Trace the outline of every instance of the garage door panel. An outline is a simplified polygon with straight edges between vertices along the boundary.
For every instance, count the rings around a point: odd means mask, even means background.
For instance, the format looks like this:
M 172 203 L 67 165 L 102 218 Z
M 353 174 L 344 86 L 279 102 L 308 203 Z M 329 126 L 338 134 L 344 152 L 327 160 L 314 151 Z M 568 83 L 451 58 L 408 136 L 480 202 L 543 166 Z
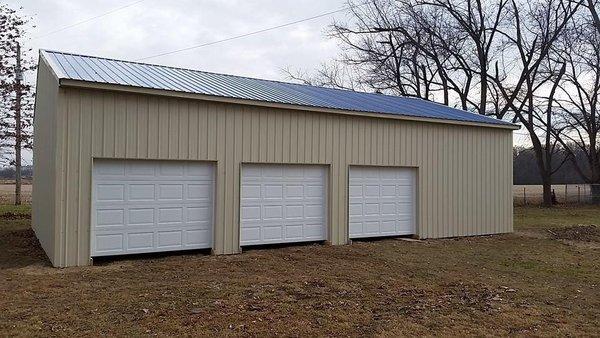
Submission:
M 155 161 L 112 160 L 94 160 L 93 222 L 92 229 L 92 256 L 207 248 L 211 247 L 212 239 L 213 209 L 213 166 L 206 163 Z M 121 199 L 120 190 L 124 193 Z
M 178 223 L 182 222 L 183 218 L 183 207 L 168 207 L 166 208 L 158 208 L 158 224 Z
M 381 233 L 388 234 L 393 234 L 395 233 L 397 229 L 396 224 L 397 222 L 394 220 L 391 220 L 387 221 L 381 221 L 380 224 L 380 229 Z
M 261 235 L 260 226 L 257 225 L 253 226 L 246 224 L 241 230 L 240 235 L 244 240 L 243 244 L 244 243 L 257 243 L 261 241 Z
M 97 184 L 97 201 L 125 201 L 125 184 Z
M 124 234 L 100 234 L 95 237 L 96 251 L 106 253 L 122 252 L 124 248 Z
M 383 202 L 385 203 L 381 203 L 380 210 L 382 212 L 380 212 L 382 216 L 393 216 L 397 214 L 397 212 L 396 203 L 390 202 L 392 203 L 387 203 Z
M 206 223 L 211 219 L 211 211 L 208 205 L 205 207 L 187 207 L 186 210 L 186 219 L 187 223 L 193 222 Z
M 125 222 L 125 213 L 124 209 L 103 209 L 97 211 L 96 217 L 98 225 L 103 227 L 112 226 L 124 226 Z
M 180 163 L 169 161 L 165 161 L 159 164 L 159 176 L 164 177 L 178 178 L 182 178 L 184 175 L 184 165 Z
M 290 199 L 303 199 L 305 195 L 304 192 L 304 187 L 301 185 L 287 185 L 286 188 L 285 198 L 289 200 Z
M 209 239 L 211 234 L 209 228 L 205 229 L 193 230 L 185 230 L 185 244 L 188 246 L 203 246 L 210 245 Z
M 361 215 L 363 214 L 363 210 L 362 203 L 351 203 L 349 206 L 349 215 L 352 216 L 357 215 Z
M 287 205 L 285 210 L 286 219 L 300 219 L 300 220 L 304 218 L 304 206 L 302 205 Z
M 323 204 L 317 204 L 306 205 L 305 208 L 305 218 L 314 219 L 319 219 L 324 221 L 325 219 L 324 215 L 325 215 L 326 210 L 324 205 L 322 205 L 326 202 L 323 202 Z
M 240 241 L 241 245 L 325 240 L 326 167 L 298 165 L 244 165 L 242 169 L 242 182 L 240 223 L 241 231 Z
M 279 200 L 283 198 L 283 185 L 279 184 L 275 185 L 271 184 L 272 185 L 265 185 L 263 189 L 263 191 L 262 198 L 266 200 L 273 199 L 277 199 Z
M 270 225 L 264 224 L 262 227 L 262 238 L 266 241 L 273 241 L 278 240 L 284 237 L 283 225 L 279 224 L 275 225 Z
M 131 165 L 127 166 L 126 171 L 128 176 L 154 177 L 155 175 L 155 167 L 156 166 L 151 163 L 139 163 L 135 165 Z
M 157 248 L 179 247 L 183 246 L 182 245 L 182 230 L 174 230 L 170 231 L 158 231 L 158 238 Z
M 137 184 L 128 184 L 128 201 L 153 201 L 155 198 L 155 185 L 147 183 L 141 183 Z
M 133 250 L 148 249 L 152 248 L 154 245 L 154 232 L 141 232 L 139 233 L 129 233 L 127 236 L 128 248 Z
M 316 222 L 318 223 L 311 224 L 309 223 L 304 226 L 304 236 L 307 238 L 314 239 L 318 239 L 316 240 L 322 239 L 323 233 L 323 227 L 322 222 Z
M 415 218 L 414 214 L 415 206 L 415 173 L 414 169 L 406 168 L 371 167 L 351 167 L 349 181 L 349 233 L 351 238 L 386 236 L 411 234 L 415 233 Z
M 158 188 L 159 191 L 158 198 L 159 201 L 164 200 L 183 200 L 183 194 L 184 186 L 181 184 L 160 184 Z
M 94 163 L 94 169 L 96 178 L 101 178 L 107 176 L 111 178 L 117 177 L 125 175 L 125 163 L 120 161 L 108 160 L 103 161 Z
M 155 211 L 153 208 L 130 208 L 128 214 L 129 218 L 127 223 L 130 225 L 148 225 L 153 226 L 155 219 L 154 215 Z
M 210 195 L 211 185 L 209 184 L 188 184 L 187 187 L 187 200 L 209 201 L 208 200 L 210 199 L 211 193 Z

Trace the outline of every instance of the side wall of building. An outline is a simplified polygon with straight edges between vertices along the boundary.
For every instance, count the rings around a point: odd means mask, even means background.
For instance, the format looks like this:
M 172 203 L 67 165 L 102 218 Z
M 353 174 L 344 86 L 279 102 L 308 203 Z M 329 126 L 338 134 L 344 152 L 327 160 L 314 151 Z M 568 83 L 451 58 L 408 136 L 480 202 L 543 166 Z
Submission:
M 57 198 L 60 202 L 57 210 L 58 240 L 56 250 L 58 266 L 84 265 L 89 263 L 90 247 L 91 174 L 93 158 L 115 158 L 213 161 L 217 164 L 214 236 L 214 253 L 227 254 L 239 252 L 239 218 L 240 172 L 242 163 L 275 163 L 324 164 L 329 166 L 329 241 L 333 244 L 345 244 L 348 240 L 348 209 L 347 188 L 349 165 L 405 166 L 418 168 L 417 232 L 420 238 L 431 238 L 512 232 L 512 132 L 505 129 L 430 123 L 260 107 L 87 89 L 65 88 L 59 107 L 57 128 L 60 140 L 57 155 Z
M 34 143 L 33 147 L 34 157 L 34 171 L 32 196 L 33 200 L 32 213 L 32 227 L 42 247 L 45 251 L 53 264 L 58 265 L 56 254 L 56 225 L 55 221 L 56 199 L 56 169 L 56 147 L 57 143 L 56 134 L 56 116 L 58 105 L 59 88 L 57 79 L 45 62 L 40 62 L 38 68 L 34 123 Z

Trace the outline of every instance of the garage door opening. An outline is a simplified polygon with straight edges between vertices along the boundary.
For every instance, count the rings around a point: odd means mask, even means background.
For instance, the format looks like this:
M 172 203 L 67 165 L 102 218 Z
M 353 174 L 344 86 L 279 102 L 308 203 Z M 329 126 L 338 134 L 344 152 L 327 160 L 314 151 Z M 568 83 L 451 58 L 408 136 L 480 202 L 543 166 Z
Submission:
M 416 169 L 412 168 L 386 167 L 357 167 L 351 166 L 349 173 L 349 238 L 368 238 L 390 236 L 415 235 L 416 231 Z
M 95 159 L 93 166 L 91 257 L 160 252 L 212 248 L 212 241 L 214 192 L 214 172 L 213 165 L 209 163 L 184 161 L 120 160 Z
M 242 169 L 240 215 L 240 246 L 299 242 L 322 241 L 327 238 L 327 166 L 300 165 L 248 164 L 243 164 Z

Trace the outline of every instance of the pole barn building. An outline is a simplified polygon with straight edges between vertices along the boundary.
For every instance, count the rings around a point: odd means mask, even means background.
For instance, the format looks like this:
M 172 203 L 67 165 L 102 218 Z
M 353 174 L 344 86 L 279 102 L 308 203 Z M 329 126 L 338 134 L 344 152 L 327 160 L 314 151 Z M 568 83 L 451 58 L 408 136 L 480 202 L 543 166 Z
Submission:
M 53 265 L 61 267 L 91 264 L 93 257 L 210 248 L 214 254 L 240 253 L 244 246 L 315 241 L 337 245 L 346 244 L 355 238 L 408 235 L 422 239 L 512 232 L 512 133 L 516 125 L 419 99 L 339 90 L 42 50 L 38 68 L 35 124 L 33 206 L 33 229 Z

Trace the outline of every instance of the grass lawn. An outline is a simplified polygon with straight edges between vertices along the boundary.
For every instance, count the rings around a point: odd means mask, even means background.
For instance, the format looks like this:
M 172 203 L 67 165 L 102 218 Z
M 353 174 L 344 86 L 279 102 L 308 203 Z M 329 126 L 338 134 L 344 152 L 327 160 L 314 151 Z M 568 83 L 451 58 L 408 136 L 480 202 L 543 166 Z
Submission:
M 515 210 L 515 234 L 411 242 L 393 239 L 354 243 L 348 246 L 309 245 L 247 251 L 240 255 L 218 256 L 187 254 L 129 258 L 107 262 L 92 267 L 51 269 L 30 228 L 26 209 L 0 208 L 0 336 L 21 335 L 210 335 L 298 336 L 331 335 L 377 335 L 386 336 L 409 335 L 597 335 L 600 331 L 600 250 L 595 237 L 600 223 L 600 208 L 588 207 L 561 208 L 553 210 L 537 208 L 519 208 Z

